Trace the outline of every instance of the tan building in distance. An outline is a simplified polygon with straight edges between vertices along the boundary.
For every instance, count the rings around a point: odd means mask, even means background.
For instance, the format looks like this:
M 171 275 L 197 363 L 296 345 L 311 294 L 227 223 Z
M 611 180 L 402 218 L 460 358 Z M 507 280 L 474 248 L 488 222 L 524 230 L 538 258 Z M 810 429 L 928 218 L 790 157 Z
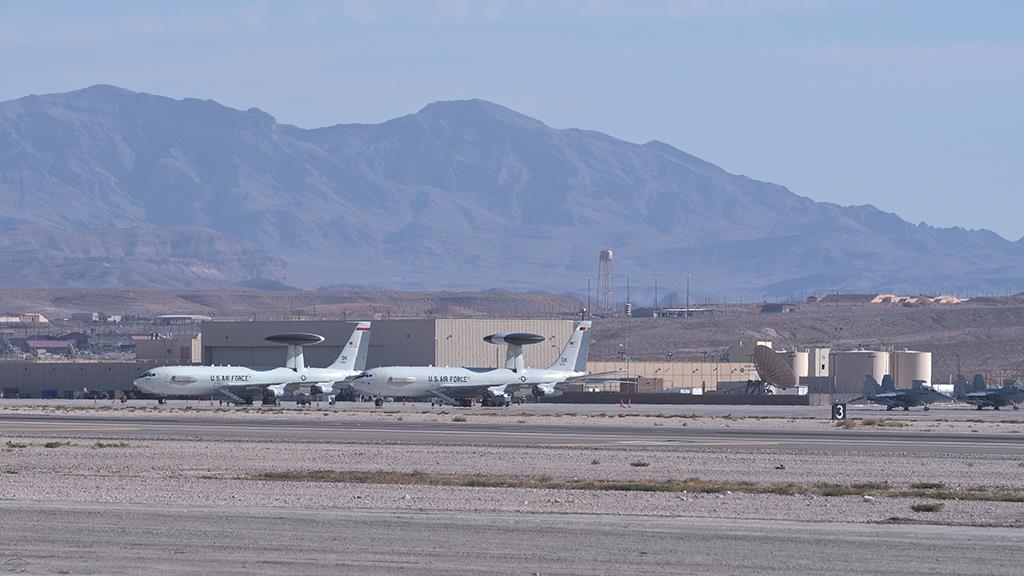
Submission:
M 662 381 L 662 390 L 667 390 L 683 388 L 698 389 L 708 392 L 717 390 L 719 382 L 742 382 L 759 379 L 751 363 L 737 362 L 669 362 L 657 361 L 653 362 L 631 361 L 628 366 L 621 362 L 598 362 L 588 362 L 588 371 L 593 372 L 603 372 L 626 368 L 625 378 L 641 378 Z M 591 391 L 619 391 L 619 384 L 586 384 L 585 389 Z
M 133 337 L 136 354 L 136 359 L 140 361 L 163 361 L 178 364 L 199 364 L 202 359 L 202 349 L 201 336 L 194 338 L 167 338 L 140 336 Z
M 573 330 L 575 322 L 570 320 L 429 319 L 373 320 L 366 367 L 395 365 L 492 367 L 503 366 L 505 361 L 505 348 L 484 342 L 482 337 L 498 332 L 528 332 L 543 335 L 546 341 L 526 347 L 525 356 L 527 367 L 546 367 L 553 363 Z M 203 344 L 201 361 L 205 364 L 259 366 L 283 366 L 285 351 L 283 346 L 264 341 L 267 336 L 290 332 L 314 333 L 325 337 L 325 341 L 305 348 L 304 359 L 307 366 L 323 367 L 333 363 L 357 322 L 322 321 L 217 322 L 202 323 Z

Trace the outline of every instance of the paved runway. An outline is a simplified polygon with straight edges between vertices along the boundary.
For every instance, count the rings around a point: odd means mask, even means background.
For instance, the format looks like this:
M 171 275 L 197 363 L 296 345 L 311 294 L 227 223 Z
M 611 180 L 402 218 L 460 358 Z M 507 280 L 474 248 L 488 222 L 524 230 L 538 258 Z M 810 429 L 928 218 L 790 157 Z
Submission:
M 104 439 L 240 440 L 298 442 L 382 442 L 424 445 L 431 444 L 533 446 L 590 446 L 655 445 L 661 448 L 769 449 L 851 451 L 871 453 L 958 453 L 1024 455 L 1024 442 L 1019 434 L 994 434 L 903 431 L 898 429 L 865 431 L 830 428 L 818 431 L 769 428 L 759 430 L 724 428 L 627 427 L 615 425 L 531 425 L 514 423 L 435 422 L 310 420 L 236 417 L 153 415 L 126 417 L 91 415 L 36 415 L 4 414 L 0 417 L 0 436 L 75 437 Z
M 339 402 L 335 408 L 349 412 L 395 412 L 412 413 L 435 410 L 460 410 L 469 414 L 493 414 L 504 415 L 515 414 L 538 415 L 571 414 L 586 415 L 608 414 L 649 415 L 696 417 L 798 418 L 828 418 L 829 406 L 798 406 L 637 404 L 625 409 L 615 404 L 524 403 L 504 408 L 474 407 L 470 409 L 447 407 L 434 409 L 428 402 L 388 402 L 383 409 L 374 407 L 373 402 Z M 848 410 L 851 417 L 894 419 L 904 421 L 1003 421 L 1024 419 L 1024 412 L 1007 409 L 996 411 L 988 409 L 979 411 L 966 404 L 934 404 L 928 412 L 916 408 L 910 411 L 887 411 L 879 405 L 849 404 Z M 125 404 L 108 400 L 16 399 L 0 399 L 0 407 L 30 407 L 86 409 L 95 408 L 119 410 L 124 409 L 157 407 L 156 401 L 133 400 Z M 226 408 L 232 410 L 260 410 L 260 407 L 231 407 L 207 400 L 169 400 L 165 408 L 189 408 L 200 412 Z M 288 411 L 310 410 L 288 400 L 273 409 Z
M 907 525 L 879 525 L 550 514 L 510 514 L 317 509 L 155 507 L 146 505 L 0 502 L 4 533 L 0 546 L 0 567 L 30 574 L 281 574 L 411 574 L 420 575 L 491 574 L 687 574 L 733 575 L 754 574 L 802 575 L 835 574 L 1019 574 L 1024 532 L 1012 529 Z

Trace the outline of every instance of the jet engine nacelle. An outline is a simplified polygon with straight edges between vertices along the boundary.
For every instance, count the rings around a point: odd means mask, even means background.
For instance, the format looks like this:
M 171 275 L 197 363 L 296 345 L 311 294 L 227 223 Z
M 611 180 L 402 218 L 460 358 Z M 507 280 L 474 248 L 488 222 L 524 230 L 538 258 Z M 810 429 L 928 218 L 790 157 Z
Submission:
M 279 403 L 280 397 L 284 395 L 284 386 L 270 386 L 262 389 L 262 400 L 263 404 L 271 404 L 275 405 Z
M 333 395 L 333 385 L 325 383 L 323 384 L 317 384 L 311 385 L 310 390 L 310 395 L 314 396 L 323 395 Z
M 532 388 L 532 393 L 535 398 L 552 397 L 556 397 L 562 395 L 564 392 L 553 384 L 548 384 L 546 385 L 537 385 Z
M 489 389 L 484 391 L 482 399 L 482 404 L 486 406 L 497 407 L 501 407 L 508 406 L 511 401 L 511 397 L 506 393 L 502 391 Z

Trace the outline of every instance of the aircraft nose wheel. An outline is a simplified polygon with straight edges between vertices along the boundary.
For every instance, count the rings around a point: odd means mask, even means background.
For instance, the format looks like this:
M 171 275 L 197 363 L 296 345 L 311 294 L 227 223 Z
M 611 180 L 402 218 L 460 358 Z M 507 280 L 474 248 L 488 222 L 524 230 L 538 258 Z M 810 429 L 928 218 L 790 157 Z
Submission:
M 378 407 L 382 407 L 384 403 L 384 402 L 383 398 L 376 398 L 374 401 L 375 406 Z

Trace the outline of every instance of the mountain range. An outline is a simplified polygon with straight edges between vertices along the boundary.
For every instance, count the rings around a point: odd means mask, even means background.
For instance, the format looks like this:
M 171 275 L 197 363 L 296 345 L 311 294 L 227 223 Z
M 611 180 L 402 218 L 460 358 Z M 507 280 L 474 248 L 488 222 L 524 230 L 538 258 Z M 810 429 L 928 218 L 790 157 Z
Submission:
M 460 290 L 493 288 L 585 293 L 588 279 L 596 277 L 598 251 L 614 249 L 616 282 L 624 293 L 626 273 L 646 289 L 656 274 L 664 285 L 679 289 L 689 273 L 698 293 L 717 299 L 755 299 L 836 291 L 1016 291 L 1024 289 L 1024 245 L 988 231 L 916 225 L 870 206 L 841 206 L 800 197 L 781 186 L 736 175 L 659 141 L 636 145 L 595 131 L 558 128 L 483 100 L 436 102 L 413 114 L 378 124 L 344 124 L 309 130 L 280 123 L 261 109 L 236 110 L 209 100 L 170 98 L 101 85 L 63 94 L 33 95 L 0 104 L 0 288 L 51 287 L 107 287 L 180 289 L 289 288 Z

